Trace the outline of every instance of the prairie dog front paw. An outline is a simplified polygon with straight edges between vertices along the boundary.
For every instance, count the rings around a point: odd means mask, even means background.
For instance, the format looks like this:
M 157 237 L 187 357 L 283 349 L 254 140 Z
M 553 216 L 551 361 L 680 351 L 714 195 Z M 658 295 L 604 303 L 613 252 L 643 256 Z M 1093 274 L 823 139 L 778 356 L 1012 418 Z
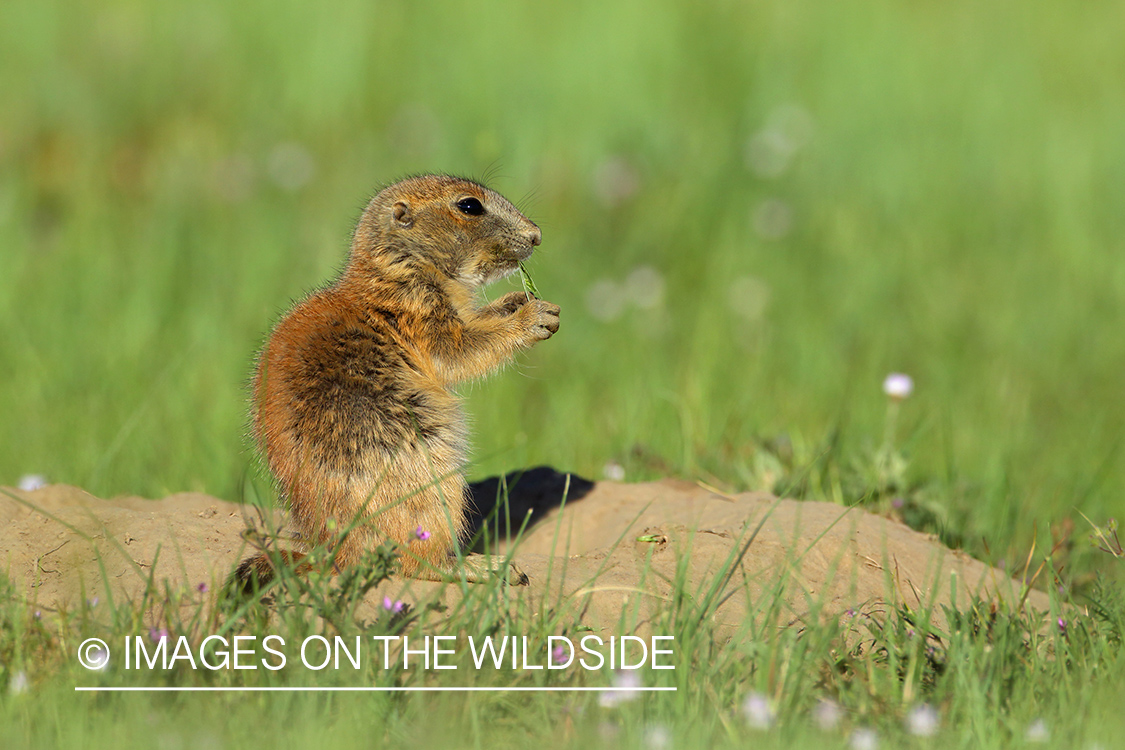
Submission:
M 502 297 L 488 305 L 487 309 L 494 314 L 502 317 L 506 317 L 512 315 L 534 298 L 529 296 L 526 292 L 519 291 L 515 291 L 506 294 Z
M 540 341 L 551 337 L 559 328 L 560 307 L 556 304 L 531 297 L 519 310 L 519 314 L 527 318 L 529 325 L 529 331 L 532 341 Z

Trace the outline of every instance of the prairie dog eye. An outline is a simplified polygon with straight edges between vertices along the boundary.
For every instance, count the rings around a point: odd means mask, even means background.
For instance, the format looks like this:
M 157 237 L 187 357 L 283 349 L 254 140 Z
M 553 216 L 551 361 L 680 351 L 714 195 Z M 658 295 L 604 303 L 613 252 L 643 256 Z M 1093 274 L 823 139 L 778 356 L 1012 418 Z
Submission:
M 456 203 L 457 208 L 466 215 L 477 216 L 483 215 L 485 211 L 484 207 L 478 199 L 472 197 L 468 197 L 461 200 Z

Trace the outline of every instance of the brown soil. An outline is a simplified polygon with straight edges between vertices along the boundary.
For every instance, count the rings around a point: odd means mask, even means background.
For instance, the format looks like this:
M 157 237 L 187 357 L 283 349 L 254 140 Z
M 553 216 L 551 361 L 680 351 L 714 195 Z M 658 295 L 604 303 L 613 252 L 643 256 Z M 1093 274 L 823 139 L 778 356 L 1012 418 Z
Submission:
M 724 569 L 722 602 L 712 616 L 721 631 L 733 636 L 749 620 L 795 626 L 816 617 L 875 617 L 897 606 L 934 611 L 934 625 L 945 627 L 942 605 L 967 604 L 973 596 L 1047 612 L 1048 598 L 1038 590 L 1027 593 L 1005 573 L 944 547 L 936 539 L 880 516 L 827 503 L 780 500 L 762 492 L 723 496 L 690 483 L 669 480 L 638 485 L 570 479 L 547 468 L 473 485 L 477 507 L 487 516 L 504 481 L 511 492 L 510 515 L 498 526 L 517 528 L 528 517 L 528 531 L 513 552 L 513 560 L 530 576 L 530 585 L 507 589 L 533 611 L 564 611 L 563 626 L 583 625 L 608 634 L 649 631 L 679 581 L 697 604 Z M 71 609 L 84 598 L 118 602 L 139 599 L 151 577 L 160 592 L 183 591 L 187 602 L 211 599 L 248 548 L 241 533 L 258 516 L 256 510 L 197 493 L 181 493 L 156 501 L 130 497 L 102 500 L 72 486 L 52 485 L 33 492 L 3 489 L 0 496 L 0 567 L 35 609 Z M 393 579 L 369 594 L 364 606 L 372 618 L 386 595 L 417 606 L 436 599 L 452 605 L 461 595 L 459 585 Z M 565 488 L 570 492 L 565 506 L 558 508 Z

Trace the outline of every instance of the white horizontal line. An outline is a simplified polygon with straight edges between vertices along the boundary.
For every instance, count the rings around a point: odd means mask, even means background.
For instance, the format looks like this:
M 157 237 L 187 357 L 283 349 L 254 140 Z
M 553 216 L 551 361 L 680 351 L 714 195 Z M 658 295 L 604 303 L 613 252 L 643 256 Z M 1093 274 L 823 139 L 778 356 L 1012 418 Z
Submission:
M 592 691 L 601 692 L 650 692 L 677 691 L 677 687 L 471 687 L 394 687 L 362 686 L 358 687 L 338 686 L 312 686 L 306 687 L 272 686 L 243 687 L 227 686 L 177 687 L 162 686 L 144 687 L 125 687 L 75 686 L 75 692 L 447 692 L 580 692 Z

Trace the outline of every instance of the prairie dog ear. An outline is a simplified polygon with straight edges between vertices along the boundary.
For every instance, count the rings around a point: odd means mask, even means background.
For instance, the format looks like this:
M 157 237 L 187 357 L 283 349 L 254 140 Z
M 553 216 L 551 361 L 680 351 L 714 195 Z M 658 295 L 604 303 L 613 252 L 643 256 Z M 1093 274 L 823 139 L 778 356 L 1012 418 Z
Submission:
M 394 220 L 397 225 L 403 228 L 410 228 L 413 224 L 414 218 L 409 206 L 405 201 L 397 201 L 392 208 L 392 215 Z

